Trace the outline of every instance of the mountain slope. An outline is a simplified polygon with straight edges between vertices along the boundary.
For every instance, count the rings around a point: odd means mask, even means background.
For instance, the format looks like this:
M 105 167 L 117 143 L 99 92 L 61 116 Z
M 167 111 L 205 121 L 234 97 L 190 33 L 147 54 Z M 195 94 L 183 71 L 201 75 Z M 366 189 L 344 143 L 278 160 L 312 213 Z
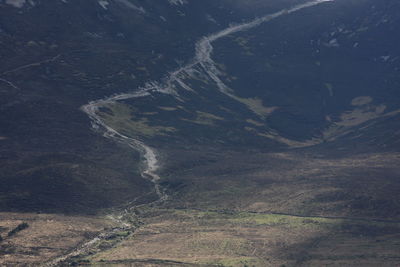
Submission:
M 399 74 L 399 4 L 395 1 L 222 1 L 70 1 L 0 1 L 1 89 L 0 141 L 2 154 L 0 200 L 0 211 L 81 214 L 96 214 L 97 221 L 78 220 L 87 226 L 83 238 L 69 246 L 67 255 L 57 252 L 36 254 L 35 261 L 49 260 L 49 266 L 65 263 L 124 264 L 171 266 L 180 265 L 253 266 L 320 266 L 324 264 L 347 265 L 394 265 L 398 263 L 399 192 Z M 9 242 L 1 247 L 13 257 L 1 263 L 24 264 L 27 259 L 17 256 L 43 250 L 32 246 L 28 253 L 21 250 L 17 239 L 7 237 Z M 0 235 L 5 236 L 12 223 L 0 224 Z M 20 233 L 26 239 L 35 237 L 29 228 Z M 102 214 L 107 214 L 112 223 L 105 223 Z M 58 233 L 63 236 L 67 228 L 61 226 Z M 58 223 L 66 224 L 59 216 L 53 216 Z

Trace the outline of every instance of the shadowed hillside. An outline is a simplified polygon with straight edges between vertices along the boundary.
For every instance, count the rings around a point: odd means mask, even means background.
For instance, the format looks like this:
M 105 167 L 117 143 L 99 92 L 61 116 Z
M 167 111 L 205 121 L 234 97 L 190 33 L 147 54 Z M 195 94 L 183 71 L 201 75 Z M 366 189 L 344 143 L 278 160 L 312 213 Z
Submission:
M 124 266 L 394 266 L 399 263 L 400 198 L 399 139 L 400 98 L 399 3 L 393 0 L 277 1 L 112 0 L 96 1 L 0 1 L 0 94 L 0 147 L 1 151 L 0 198 L 0 265 L 42 264 L 46 266 L 75 265 Z M 54 240 L 69 240 L 62 244 Z

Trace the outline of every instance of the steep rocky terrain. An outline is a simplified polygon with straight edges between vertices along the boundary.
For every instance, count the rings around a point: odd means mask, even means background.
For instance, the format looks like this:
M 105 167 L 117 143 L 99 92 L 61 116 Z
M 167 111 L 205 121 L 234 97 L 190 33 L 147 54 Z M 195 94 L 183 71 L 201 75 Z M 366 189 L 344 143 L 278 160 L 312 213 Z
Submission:
M 71 211 L 108 206 L 137 195 L 141 192 L 151 190 L 138 176 L 135 165 L 139 162 L 138 156 L 129 149 L 119 147 L 113 142 L 105 139 L 92 131 L 87 117 L 79 108 L 90 101 L 118 93 L 136 90 L 147 82 L 160 79 L 193 56 L 194 43 L 203 35 L 223 28 L 233 21 L 239 21 L 255 15 L 244 9 L 245 15 L 239 14 L 240 4 L 235 3 L 198 3 L 193 1 L 189 4 L 179 1 L 156 3 L 149 1 L 137 4 L 126 1 L 1 1 L 1 85 L 2 90 L 1 107 L 1 120 L 2 178 L 3 182 L 1 207 L 5 210 Z M 108 185 L 112 179 L 113 189 Z

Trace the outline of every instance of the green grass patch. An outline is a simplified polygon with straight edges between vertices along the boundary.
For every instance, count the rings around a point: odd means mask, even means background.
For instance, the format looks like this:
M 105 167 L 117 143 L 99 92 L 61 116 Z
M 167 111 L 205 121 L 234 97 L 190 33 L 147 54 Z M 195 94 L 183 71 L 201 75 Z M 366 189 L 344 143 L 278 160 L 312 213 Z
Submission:
M 225 258 L 212 261 L 204 262 L 199 262 L 202 264 L 210 264 L 219 266 L 224 267 L 242 267 L 261 266 L 265 266 L 266 263 L 261 259 L 250 257 L 238 257 L 236 258 Z
M 332 227 L 343 223 L 343 219 L 334 219 L 314 217 L 302 217 L 277 214 L 266 214 L 246 212 L 233 212 L 221 210 L 222 211 L 206 211 L 184 210 L 178 210 L 174 211 L 177 215 L 194 217 L 202 221 L 206 220 L 207 221 L 217 223 L 223 221 L 227 224 L 236 225 L 240 224 L 258 226 L 266 225 L 271 226 L 286 226 L 292 228 L 303 228 L 310 227 L 314 228 L 323 227 Z
M 106 105 L 106 111 L 99 111 L 100 115 L 107 125 L 110 125 L 112 128 L 125 135 L 132 136 L 141 136 L 152 137 L 162 135 L 168 135 L 169 133 L 176 132 L 177 129 L 170 127 L 151 125 L 150 124 L 147 118 L 139 118 L 135 117 L 135 110 L 124 104 L 118 103 Z

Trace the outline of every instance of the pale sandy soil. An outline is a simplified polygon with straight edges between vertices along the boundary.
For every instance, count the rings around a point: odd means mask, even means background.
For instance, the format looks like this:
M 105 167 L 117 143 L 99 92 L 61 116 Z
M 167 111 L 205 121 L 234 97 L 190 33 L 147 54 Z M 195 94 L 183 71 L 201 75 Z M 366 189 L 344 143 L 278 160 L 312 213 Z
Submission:
M 111 223 L 105 219 L 99 217 L 81 216 L 69 216 L 50 214 L 20 213 L 10 213 L 2 212 L 0 215 L 0 234 L 4 240 L 0 244 L 0 266 L 22 266 L 31 265 L 35 266 L 57 256 L 64 254 L 70 250 L 94 236 L 107 227 L 111 227 Z M 29 223 L 29 227 L 8 238 L 8 232 L 23 222 Z

